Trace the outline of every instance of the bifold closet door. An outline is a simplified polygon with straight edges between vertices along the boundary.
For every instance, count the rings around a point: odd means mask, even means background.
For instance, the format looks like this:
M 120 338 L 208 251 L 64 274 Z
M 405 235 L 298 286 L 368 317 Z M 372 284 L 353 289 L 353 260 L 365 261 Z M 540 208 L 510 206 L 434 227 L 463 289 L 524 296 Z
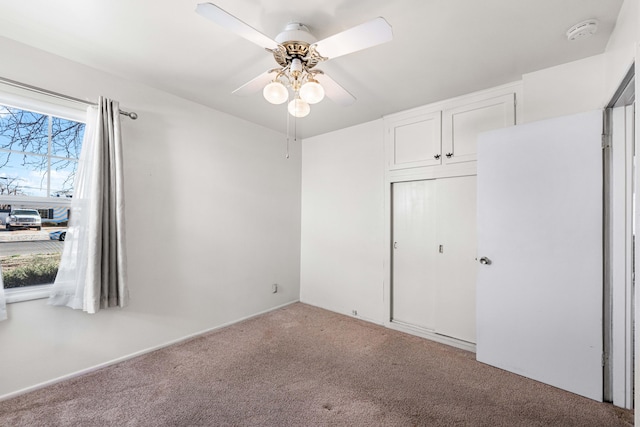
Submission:
M 435 312 L 436 290 L 435 270 L 436 242 L 435 180 L 417 181 L 397 183 L 392 184 L 393 219 L 392 232 L 393 241 L 392 258 L 393 269 L 392 292 L 392 317 L 393 321 L 433 330 L 435 325 Z

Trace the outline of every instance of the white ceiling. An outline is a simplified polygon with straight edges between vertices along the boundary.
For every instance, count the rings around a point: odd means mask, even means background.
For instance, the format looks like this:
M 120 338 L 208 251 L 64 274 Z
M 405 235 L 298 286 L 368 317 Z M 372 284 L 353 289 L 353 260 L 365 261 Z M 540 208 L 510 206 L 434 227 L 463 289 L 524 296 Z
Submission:
M 318 66 L 358 98 L 352 106 L 342 108 L 327 99 L 313 106 L 310 115 L 297 121 L 298 135 L 308 137 L 379 118 L 383 115 L 518 80 L 526 73 L 601 53 L 605 49 L 623 0 L 245 0 L 212 0 L 219 6 L 270 37 L 274 37 L 291 21 L 304 23 L 319 40 L 382 15 L 393 27 L 394 38 L 392 42 L 335 59 Z M 276 64 L 268 52 L 194 13 L 198 1 L 172 0 L 41 0 L 19 1 L 0 0 L 0 35 L 177 95 L 285 133 L 286 107 L 268 104 L 259 93 L 245 97 L 231 95 L 233 90 Z M 599 32 L 590 39 L 568 42 L 565 33 L 573 24 L 594 17 L 600 21 Z

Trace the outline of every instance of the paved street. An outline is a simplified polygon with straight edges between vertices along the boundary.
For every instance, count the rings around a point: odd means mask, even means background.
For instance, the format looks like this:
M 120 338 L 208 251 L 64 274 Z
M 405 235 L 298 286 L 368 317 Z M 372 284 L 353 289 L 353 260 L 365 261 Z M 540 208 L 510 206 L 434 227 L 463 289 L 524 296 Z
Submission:
M 64 242 L 53 240 L 38 240 L 34 241 L 22 241 L 0 242 L 0 257 L 3 257 L 13 255 L 19 255 L 45 253 L 61 253 L 62 251 Z
M 66 229 L 66 227 L 46 227 L 41 230 L 29 229 L 14 230 L 8 231 L 4 227 L 0 227 L 0 244 L 4 242 L 27 241 L 37 241 L 35 240 L 49 241 L 49 233 L 53 231 L 62 230 Z

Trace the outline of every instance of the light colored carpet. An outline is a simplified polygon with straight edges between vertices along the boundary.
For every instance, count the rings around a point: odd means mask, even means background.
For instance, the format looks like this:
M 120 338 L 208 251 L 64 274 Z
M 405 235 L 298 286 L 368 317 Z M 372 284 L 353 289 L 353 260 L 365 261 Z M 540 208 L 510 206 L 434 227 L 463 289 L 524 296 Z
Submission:
M 477 362 L 471 353 L 303 304 L 297 303 L 278 310 L 158 351 L 0 403 L 0 425 L 5 426 L 493 426 L 632 426 L 633 413 L 587 399 Z

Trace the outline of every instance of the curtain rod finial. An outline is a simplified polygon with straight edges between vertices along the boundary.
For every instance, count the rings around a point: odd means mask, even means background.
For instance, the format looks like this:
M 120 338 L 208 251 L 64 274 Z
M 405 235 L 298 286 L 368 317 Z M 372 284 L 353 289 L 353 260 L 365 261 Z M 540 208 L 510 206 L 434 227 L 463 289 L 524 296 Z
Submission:
M 123 115 L 127 116 L 133 120 L 135 120 L 138 118 L 138 114 L 134 112 L 128 112 L 123 110 L 119 110 L 120 114 Z

